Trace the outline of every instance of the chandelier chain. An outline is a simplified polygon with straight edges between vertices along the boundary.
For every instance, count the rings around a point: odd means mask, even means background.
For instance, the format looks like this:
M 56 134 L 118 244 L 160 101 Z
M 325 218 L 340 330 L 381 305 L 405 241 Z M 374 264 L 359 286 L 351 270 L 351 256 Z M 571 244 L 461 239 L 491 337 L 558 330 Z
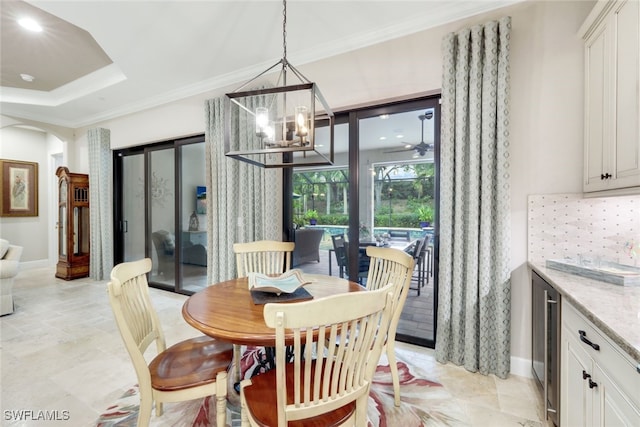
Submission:
M 283 0 L 283 25 L 282 29 L 283 35 L 283 59 L 286 65 L 287 50 L 286 39 L 286 20 L 287 16 L 286 11 L 286 0 Z

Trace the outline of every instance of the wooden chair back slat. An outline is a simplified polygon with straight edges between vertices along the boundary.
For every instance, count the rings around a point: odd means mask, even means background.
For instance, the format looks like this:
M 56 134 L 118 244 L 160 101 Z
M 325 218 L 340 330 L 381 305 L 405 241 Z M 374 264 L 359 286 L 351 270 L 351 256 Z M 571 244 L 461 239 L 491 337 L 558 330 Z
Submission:
M 383 347 L 393 306 L 393 284 L 373 291 L 364 293 L 344 294 L 306 302 L 289 304 L 266 304 L 264 310 L 264 317 L 267 325 L 276 329 L 276 382 L 278 426 L 286 426 L 288 421 L 310 418 L 339 408 L 368 394 L 373 374 Z M 286 353 L 285 331 L 293 331 L 293 363 L 287 363 Z M 287 402 L 287 387 L 293 387 L 293 401 Z M 326 349 L 317 346 L 317 342 L 329 344 Z M 348 340 L 339 338 L 348 335 Z M 366 404 L 367 399 L 359 399 Z M 366 407 L 364 417 L 366 423 Z
M 293 242 L 282 242 L 276 241 L 265 240 L 245 243 L 237 243 L 233 245 L 233 249 L 236 256 L 237 277 L 245 277 L 251 272 L 255 272 L 265 274 L 281 274 L 291 268 L 291 258 L 295 245 Z

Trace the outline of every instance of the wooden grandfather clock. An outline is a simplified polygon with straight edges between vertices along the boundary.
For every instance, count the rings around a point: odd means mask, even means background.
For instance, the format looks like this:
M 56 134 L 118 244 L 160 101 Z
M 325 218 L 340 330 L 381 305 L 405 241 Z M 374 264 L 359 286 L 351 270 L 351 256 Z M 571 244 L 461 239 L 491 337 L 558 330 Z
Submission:
M 89 197 L 89 177 L 85 174 L 70 173 L 66 167 L 59 167 L 56 172 L 58 179 L 58 189 L 59 193 L 58 206 L 58 236 L 59 260 L 57 264 L 55 277 L 66 280 L 70 280 L 89 276 L 89 263 L 90 245 L 89 232 L 90 228 Z

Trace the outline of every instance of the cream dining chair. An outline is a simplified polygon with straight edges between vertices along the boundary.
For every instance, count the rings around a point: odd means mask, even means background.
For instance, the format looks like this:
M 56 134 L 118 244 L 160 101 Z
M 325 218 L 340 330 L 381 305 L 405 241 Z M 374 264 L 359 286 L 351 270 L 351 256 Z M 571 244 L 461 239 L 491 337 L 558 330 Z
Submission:
M 151 303 L 146 276 L 151 270 L 151 260 L 147 258 L 139 261 L 122 263 L 114 267 L 111 273 L 111 280 L 107 286 L 111 306 L 122 337 L 133 363 L 139 384 L 140 396 L 140 404 L 137 426 L 148 426 L 154 400 L 156 404 L 156 415 L 161 416 L 163 411 L 162 402 L 176 402 L 216 395 L 217 426 L 226 426 L 227 371 L 231 363 L 233 352 L 231 344 L 203 336 L 182 341 L 167 349 L 158 316 Z M 144 355 L 148 348 L 155 340 L 157 350 L 157 354 L 148 365 Z
M 331 427 L 349 422 L 359 427 L 367 426 L 367 406 L 371 383 L 386 336 L 393 305 L 392 285 L 373 291 L 341 294 L 305 302 L 281 304 L 265 304 L 264 317 L 266 325 L 276 330 L 276 368 L 241 382 L 241 421 L 243 427 L 254 426 L 290 427 L 315 426 Z M 293 362 L 287 364 L 287 349 L 290 344 L 286 338 L 286 334 L 293 334 L 292 346 Z M 315 355 L 317 341 L 328 343 L 324 354 Z M 349 336 L 348 340 L 340 340 L 340 335 Z
M 292 253 L 295 247 L 295 243 L 267 240 L 258 241 L 243 243 L 234 243 L 233 248 L 236 258 L 237 277 L 245 277 L 251 272 L 266 274 L 281 274 L 291 269 Z M 241 359 L 241 345 L 234 345 L 235 379 L 239 382 L 241 374 L 241 367 L 239 362 Z
M 293 242 L 283 242 L 277 241 L 264 240 L 255 242 L 241 243 L 234 243 L 233 248 L 236 257 L 237 277 L 246 277 L 250 271 L 264 274 L 281 274 L 291 268 L 291 258 L 295 245 Z
M 370 258 L 370 264 L 366 284 L 367 290 L 375 290 L 385 286 L 390 283 L 394 284 L 392 314 L 389 320 L 388 337 L 386 341 L 386 352 L 391 371 L 394 391 L 394 400 L 395 406 L 400 406 L 400 390 L 399 377 L 395 354 L 395 336 L 400 316 L 404 306 L 411 283 L 415 262 L 414 258 L 402 250 L 391 248 L 384 248 L 369 246 L 366 253 Z

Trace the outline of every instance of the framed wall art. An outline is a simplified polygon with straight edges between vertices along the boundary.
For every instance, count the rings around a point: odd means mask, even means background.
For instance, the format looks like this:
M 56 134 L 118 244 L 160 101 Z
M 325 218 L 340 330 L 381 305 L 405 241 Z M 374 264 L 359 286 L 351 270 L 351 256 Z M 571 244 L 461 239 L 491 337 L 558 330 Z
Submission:
M 196 191 L 196 213 L 199 214 L 206 214 L 206 187 L 204 186 L 197 186 Z
M 0 187 L 2 190 L 2 196 L 0 199 L 0 216 L 5 217 L 15 217 L 38 216 L 38 163 L 14 160 L 0 159 Z

